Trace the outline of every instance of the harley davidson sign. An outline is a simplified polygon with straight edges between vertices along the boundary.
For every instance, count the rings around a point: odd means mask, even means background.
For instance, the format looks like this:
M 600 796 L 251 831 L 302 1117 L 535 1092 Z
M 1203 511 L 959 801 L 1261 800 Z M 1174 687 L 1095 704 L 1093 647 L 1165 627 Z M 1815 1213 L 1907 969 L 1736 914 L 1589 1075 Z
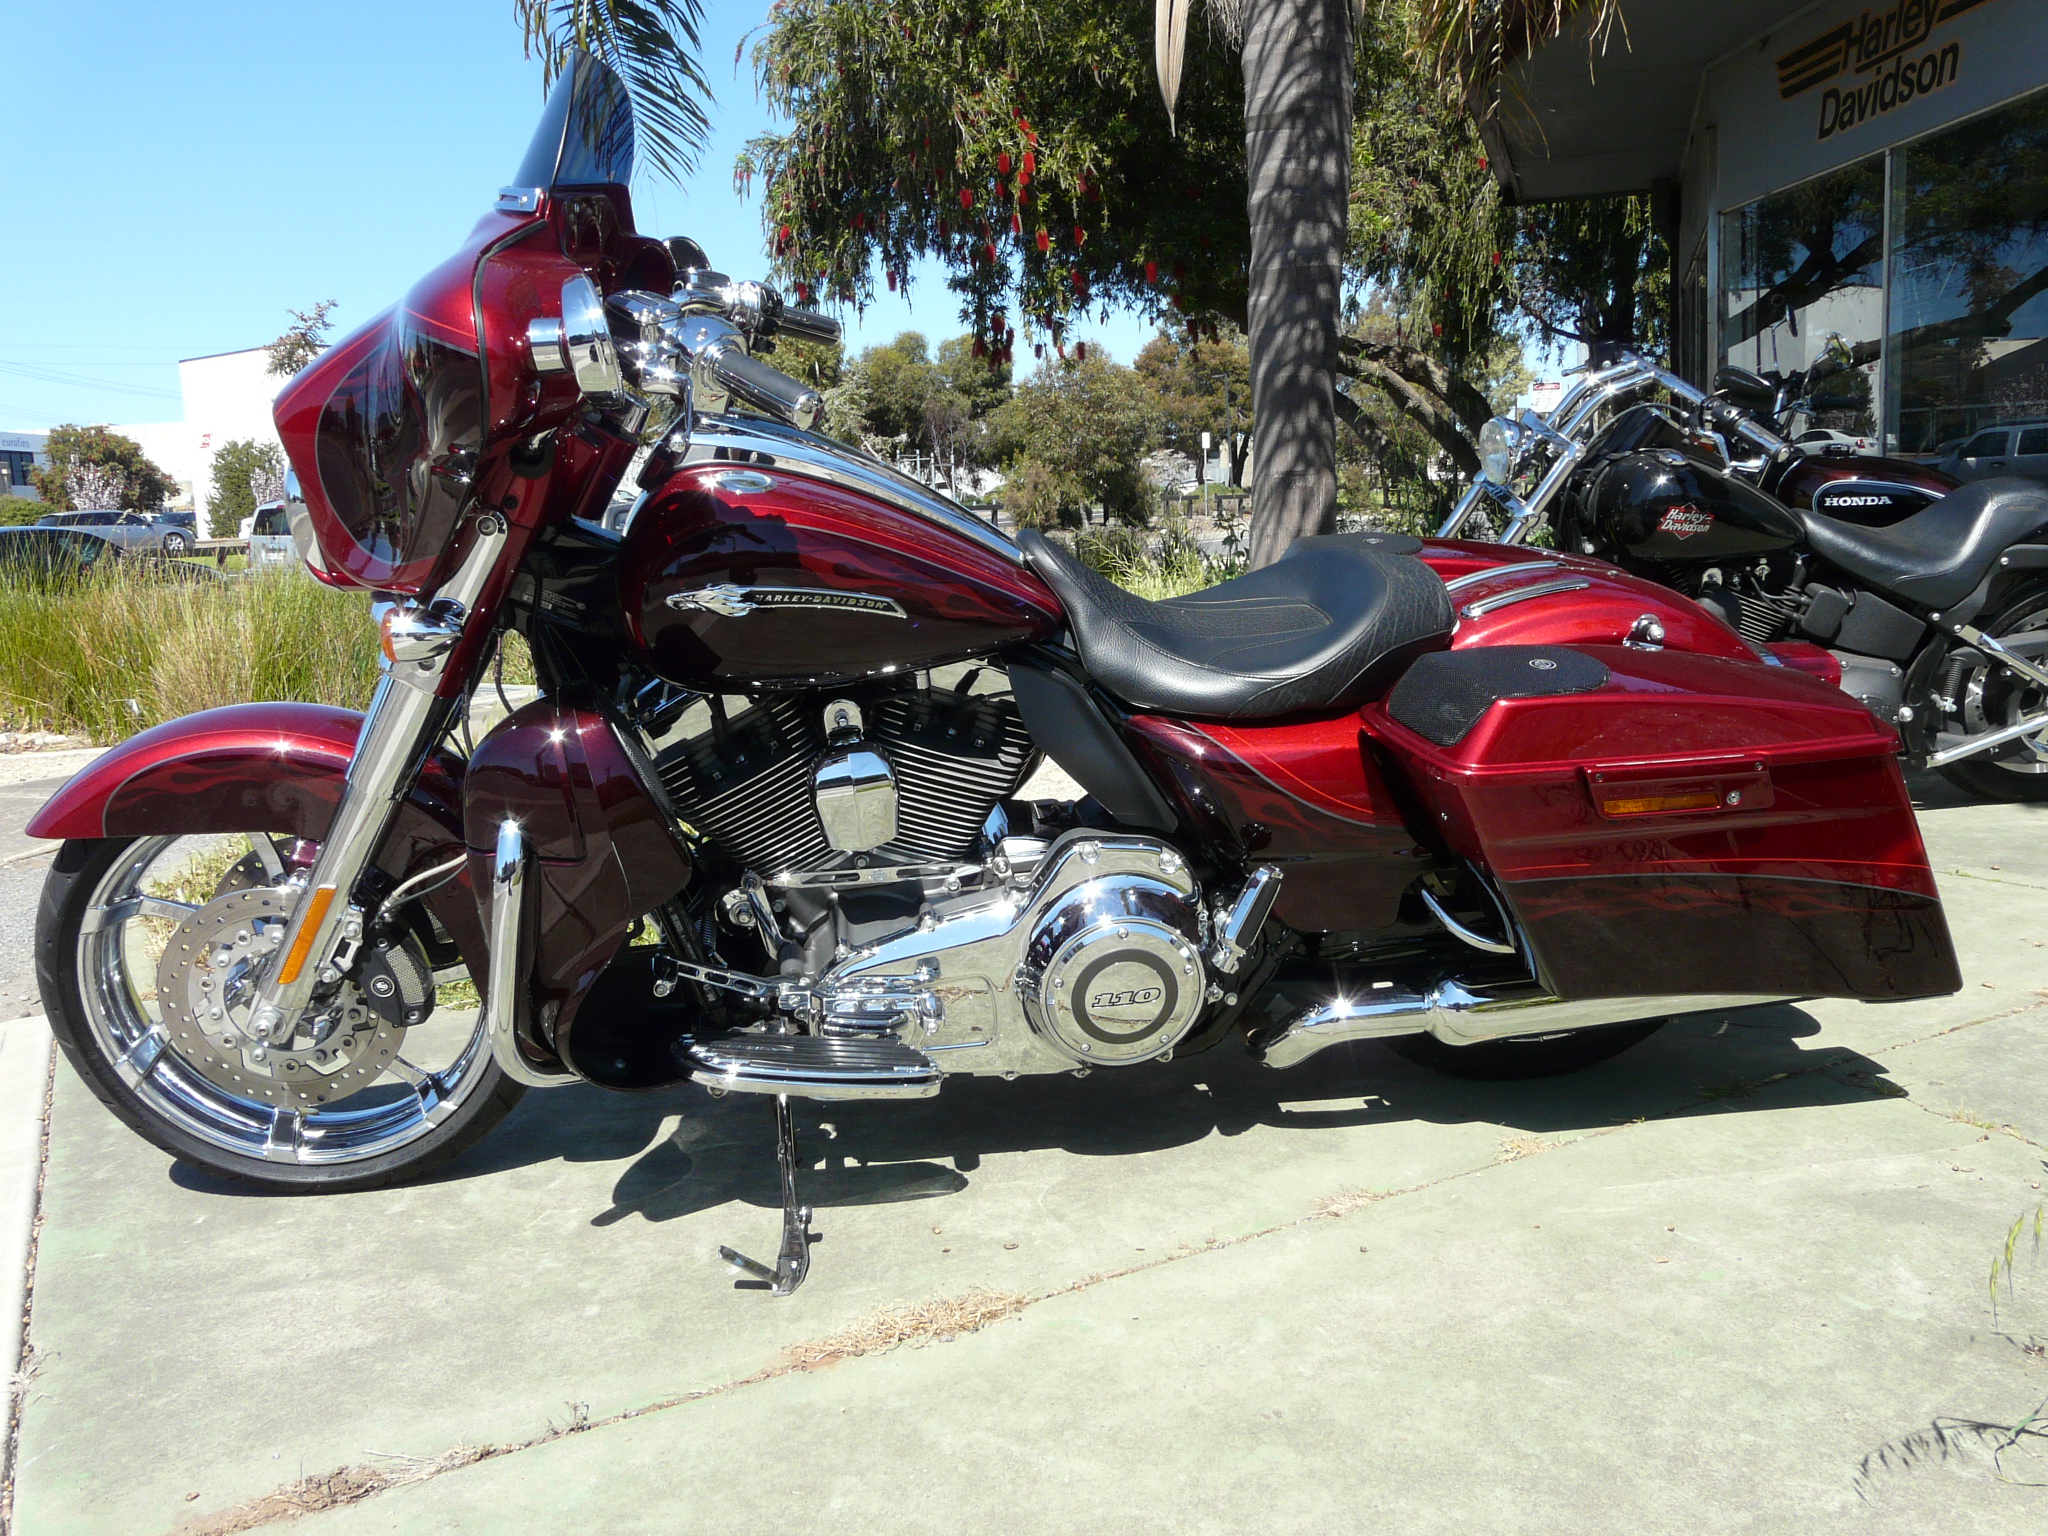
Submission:
M 1659 531 L 1681 539 L 1708 532 L 1713 528 L 1715 520 L 1713 514 L 1691 505 L 1680 505 L 1665 511 L 1658 524 Z
M 1823 140 L 1954 83 L 1960 71 L 1960 42 L 1940 42 L 1934 35 L 1940 26 L 1988 0 L 1899 0 L 1886 11 L 1866 10 L 1777 59 L 1780 98 L 1789 100 L 1840 76 L 1849 76 L 1840 85 L 1828 84 L 1819 99 L 1817 138 Z

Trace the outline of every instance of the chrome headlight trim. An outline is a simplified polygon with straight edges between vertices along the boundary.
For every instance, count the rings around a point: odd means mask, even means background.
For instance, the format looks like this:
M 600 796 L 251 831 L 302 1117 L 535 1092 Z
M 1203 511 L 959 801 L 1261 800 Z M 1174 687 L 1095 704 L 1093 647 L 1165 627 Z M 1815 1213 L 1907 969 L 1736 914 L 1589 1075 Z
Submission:
M 1508 417 L 1497 416 L 1488 420 L 1478 432 L 1478 447 L 1481 477 L 1491 484 L 1510 485 L 1517 468 L 1524 435 L 1521 425 Z

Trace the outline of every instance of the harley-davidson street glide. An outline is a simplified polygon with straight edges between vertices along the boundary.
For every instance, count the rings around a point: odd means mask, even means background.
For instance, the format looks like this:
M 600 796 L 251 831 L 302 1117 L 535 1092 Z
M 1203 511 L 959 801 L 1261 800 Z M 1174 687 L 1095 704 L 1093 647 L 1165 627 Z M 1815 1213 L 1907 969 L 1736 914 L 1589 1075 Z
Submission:
M 870 457 L 812 433 L 819 398 L 759 360 L 779 334 L 832 335 L 832 323 L 711 272 L 693 243 L 636 235 L 628 195 L 633 123 L 619 82 L 586 57 L 558 85 L 521 171 L 454 258 L 292 381 L 277 403 L 302 551 L 322 580 L 376 592 L 385 669 L 367 713 L 284 703 L 218 708 L 149 730 L 108 753 L 53 797 L 30 830 L 61 840 L 36 939 L 43 999 L 70 1062 L 116 1116 L 179 1159 L 275 1190 L 355 1190 L 415 1176 L 478 1141 L 529 1087 L 699 1085 L 773 1100 L 786 1210 L 776 1263 L 727 1256 L 782 1294 L 804 1278 L 811 1240 L 787 1098 L 922 1098 L 954 1075 L 1125 1072 L 1226 1043 L 1275 1068 L 1306 1071 L 1326 1047 L 1373 1038 L 1453 1073 L 1532 1076 L 1602 1060 L 1681 1012 L 1787 997 L 1914 998 L 1956 990 L 1959 971 L 1887 726 L 1815 675 L 1815 647 L 1758 651 L 1690 601 L 1597 562 L 1368 533 L 1305 539 L 1268 568 L 1169 603 L 1136 599 L 1034 533 L 1015 541 Z M 470 743 L 467 704 L 507 629 L 530 645 L 541 695 Z M 1088 791 L 1074 804 L 1018 798 L 1045 753 Z M 641 495 L 622 536 L 600 518 L 642 445 Z M 437 983 L 468 972 L 481 1014 L 436 1005 Z

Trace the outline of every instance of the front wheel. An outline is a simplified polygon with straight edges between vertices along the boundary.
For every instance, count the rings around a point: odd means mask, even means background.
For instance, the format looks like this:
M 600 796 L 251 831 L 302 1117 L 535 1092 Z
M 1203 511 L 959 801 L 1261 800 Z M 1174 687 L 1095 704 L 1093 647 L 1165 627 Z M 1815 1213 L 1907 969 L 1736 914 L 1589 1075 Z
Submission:
M 166 557 L 175 558 L 182 556 L 187 552 L 189 545 L 185 535 L 178 532 L 170 532 L 165 534 L 162 545 L 162 551 Z
M 1994 660 L 1959 642 L 1939 667 L 1935 690 L 1947 730 L 1973 735 L 2010 725 L 2048 709 L 2048 690 L 2012 674 Z M 2007 802 L 2048 802 L 2048 728 L 1982 754 L 1942 766 L 1938 771 L 1957 786 L 1982 797 Z M 1981 627 L 1987 636 L 2009 645 L 2016 639 L 2039 640 L 2048 636 L 2048 586 L 2032 586 Z M 2037 664 L 2048 661 L 2048 654 L 2034 649 L 2027 658 Z
M 309 860 L 309 844 L 254 834 L 69 841 L 61 847 L 44 887 L 36 935 L 37 976 L 55 1038 L 90 1090 L 129 1127 L 179 1160 L 280 1193 L 362 1190 L 412 1179 L 469 1147 L 504 1118 L 523 1091 L 494 1062 L 479 1014 L 423 1007 L 394 1021 L 346 979 L 317 1000 L 290 1039 L 264 1046 L 246 1031 L 255 974 L 281 936 Z M 391 983 L 382 976 L 368 984 L 385 996 Z M 432 986 L 421 965 L 412 982 Z
M 1523 1080 L 1562 1074 L 1584 1069 L 1614 1056 L 1645 1039 L 1667 1021 L 1661 1018 L 1554 1034 L 1514 1037 L 1465 1045 L 1452 1045 L 1427 1034 L 1394 1037 L 1381 1042 L 1405 1058 L 1448 1075 L 1478 1080 Z

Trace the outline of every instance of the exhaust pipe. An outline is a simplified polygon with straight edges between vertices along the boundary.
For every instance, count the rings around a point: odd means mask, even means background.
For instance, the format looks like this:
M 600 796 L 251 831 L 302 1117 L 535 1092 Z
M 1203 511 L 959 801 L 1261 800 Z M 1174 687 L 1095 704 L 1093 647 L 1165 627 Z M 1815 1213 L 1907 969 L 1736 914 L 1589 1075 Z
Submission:
M 1451 1046 L 1522 1036 L 1558 1033 L 1682 1014 L 1789 1001 L 1779 996 L 1711 995 L 1564 1000 L 1541 993 L 1481 996 L 1454 979 L 1440 982 L 1423 995 L 1397 988 L 1379 988 L 1355 998 L 1337 997 L 1308 1008 L 1251 1043 L 1254 1058 L 1275 1069 L 1293 1066 L 1333 1044 L 1426 1032 Z

